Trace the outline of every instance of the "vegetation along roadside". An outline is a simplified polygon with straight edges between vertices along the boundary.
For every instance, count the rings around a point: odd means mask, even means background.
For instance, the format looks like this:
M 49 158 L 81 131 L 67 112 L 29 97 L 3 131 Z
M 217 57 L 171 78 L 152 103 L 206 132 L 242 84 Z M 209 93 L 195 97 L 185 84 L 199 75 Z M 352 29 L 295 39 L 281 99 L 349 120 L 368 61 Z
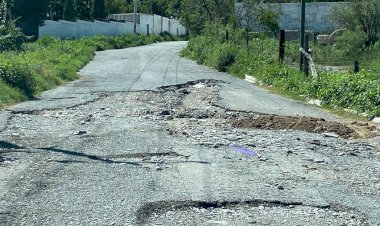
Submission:
M 256 37 L 250 37 L 247 44 L 246 30 L 216 24 L 212 24 L 206 27 L 202 35 L 191 38 L 187 47 L 182 51 L 182 55 L 194 60 L 201 64 L 205 64 L 224 72 L 228 72 L 243 79 L 245 75 L 254 76 L 260 85 L 271 86 L 280 91 L 299 96 L 305 100 L 312 99 L 321 100 L 326 107 L 349 110 L 355 113 L 361 113 L 369 117 L 380 116 L 380 42 L 353 52 L 349 49 L 346 53 L 344 47 L 351 46 L 346 40 L 352 36 L 352 32 L 347 32 L 335 46 L 325 46 L 311 45 L 316 57 L 323 61 L 330 57 L 334 59 L 344 55 L 347 59 L 366 59 L 367 63 L 362 68 L 359 73 L 354 74 L 351 69 L 336 71 L 329 71 L 319 70 L 317 78 L 308 77 L 300 72 L 296 62 L 299 58 L 299 43 L 290 41 L 286 45 L 286 59 L 285 63 L 280 63 L 278 57 L 279 44 L 277 39 L 266 35 L 256 35 Z M 229 30 L 228 41 L 226 37 L 226 30 Z
M 96 51 L 111 49 L 117 49 L 148 44 L 161 41 L 171 41 L 175 39 L 173 36 L 167 33 L 162 33 L 164 34 L 147 36 L 129 34 L 121 36 L 98 36 L 76 40 L 62 40 L 50 37 L 44 37 L 33 43 L 25 43 L 17 50 L 4 51 L 0 52 L 0 106 L 1 108 L 14 103 L 34 98 L 44 91 L 63 84 L 68 81 L 78 79 L 77 71 L 90 61 L 94 56 Z

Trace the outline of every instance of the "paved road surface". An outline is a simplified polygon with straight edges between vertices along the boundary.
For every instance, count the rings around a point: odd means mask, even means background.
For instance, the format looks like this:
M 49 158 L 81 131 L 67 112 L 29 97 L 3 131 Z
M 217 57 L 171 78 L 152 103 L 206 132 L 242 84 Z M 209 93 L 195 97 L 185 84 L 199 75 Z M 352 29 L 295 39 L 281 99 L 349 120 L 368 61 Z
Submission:
M 79 72 L 84 78 L 67 85 L 44 93 L 41 100 L 22 103 L 2 113 L 0 130 L 0 225 L 287 225 L 380 225 L 380 166 L 378 149 L 379 139 L 349 140 L 292 130 L 272 130 L 242 129 L 232 127 L 230 121 L 242 115 L 274 114 L 290 116 L 308 116 L 334 120 L 334 116 L 301 103 L 271 94 L 246 82 L 194 63 L 178 56 L 179 51 L 185 46 L 186 42 L 170 42 L 119 50 L 98 52 L 94 60 Z

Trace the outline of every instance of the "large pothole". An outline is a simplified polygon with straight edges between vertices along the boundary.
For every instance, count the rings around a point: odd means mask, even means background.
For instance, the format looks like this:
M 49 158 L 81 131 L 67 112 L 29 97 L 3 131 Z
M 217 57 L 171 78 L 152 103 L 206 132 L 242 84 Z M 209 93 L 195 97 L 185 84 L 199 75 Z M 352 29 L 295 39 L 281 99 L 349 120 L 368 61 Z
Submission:
M 155 119 L 170 121 L 176 119 L 194 119 L 198 120 L 205 119 L 213 119 L 220 120 L 224 123 L 229 124 L 237 128 L 247 128 L 277 130 L 282 130 L 286 129 L 303 131 L 313 133 L 327 133 L 345 138 L 358 138 L 374 136 L 377 128 L 366 123 L 355 123 L 349 124 L 331 121 L 327 121 L 322 118 L 286 116 L 265 114 L 252 111 L 238 111 L 224 108 L 218 105 L 220 99 L 219 94 L 219 81 L 211 80 L 200 80 L 178 85 L 159 88 L 157 92 L 149 91 L 137 94 L 133 99 L 136 104 L 143 105 L 144 110 L 139 112 L 140 115 L 144 115 L 149 118 L 150 116 Z
M 297 130 L 314 133 L 331 133 L 336 134 L 344 138 L 359 138 L 359 134 L 352 128 L 346 125 L 337 122 L 327 121 L 323 118 L 301 117 L 282 116 L 276 115 L 261 115 L 256 118 L 248 117 L 240 119 L 232 120 L 232 124 L 234 127 L 243 128 L 270 129 L 276 130 L 281 129 L 288 129 Z
M 137 220 L 139 224 L 148 225 L 293 225 L 368 225 L 365 216 L 352 210 L 309 206 L 302 205 L 301 203 L 289 203 L 258 201 L 257 200 L 245 202 L 225 202 L 219 203 L 197 202 L 193 201 L 185 202 L 165 202 L 151 203 L 147 204 L 140 209 L 137 214 Z

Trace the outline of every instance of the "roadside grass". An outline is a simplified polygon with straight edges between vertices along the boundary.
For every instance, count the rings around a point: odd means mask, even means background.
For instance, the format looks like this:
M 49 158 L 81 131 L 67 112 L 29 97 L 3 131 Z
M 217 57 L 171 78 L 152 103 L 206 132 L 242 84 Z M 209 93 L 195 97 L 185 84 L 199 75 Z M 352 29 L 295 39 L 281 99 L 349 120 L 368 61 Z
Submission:
M 225 71 L 242 79 L 246 75 L 254 76 L 262 86 L 272 87 L 277 91 L 302 100 L 317 99 L 321 100 L 323 105 L 331 109 L 348 110 L 357 114 L 363 113 L 372 116 L 380 116 L 380 44 L 359 50 L 355 53 L 359 59 L 372 59 L 364 64 L 360 72 L 355 74 L 349 71 L 333 72 L 319 71 L 318 77 L 314 79 L 303 75 L 295 65 L 299 57 L 298 44 L 294 42 L 288 42 L 286 48 L 287 59 L 285 63 L 279 63 L 278 56 L 278 40 L 271 38 L 257 38 L 250 40 L 247 46 L 243 31 L 230 32 L 230 36 L 235 35 L 234 39 L 227 40 L 222 36 L 226 28 L 212 26 L 206 35 L 190 38 L 187 48 L 182 51 L 182 55 L 198 62 L 215 68 L 220 71 Z M 321 47 L 313 44 L 312 46 L 318 54 L 319 58 L 327 61 L 335 57 L 344 55 L 333 46 L 327 47 Z
M 62 40 L 51 37 L 44 37 L 32 43 L 25 43 L 20 51 L 10 51 L 0 52 L 0 108 L 25 100 L 32 99 L 40 94 L 44 91 L 66 83 L 79 78 L 77 71 L 93 59 L 95 52 L 110 49 L 118 49 L 149 44 L 162 41 L 173 41 L 177 39 L 169 33 L 162 33 L 164 34 L 146 36 L 129 34 L 121 36 L 97 36 L 75 40 Z

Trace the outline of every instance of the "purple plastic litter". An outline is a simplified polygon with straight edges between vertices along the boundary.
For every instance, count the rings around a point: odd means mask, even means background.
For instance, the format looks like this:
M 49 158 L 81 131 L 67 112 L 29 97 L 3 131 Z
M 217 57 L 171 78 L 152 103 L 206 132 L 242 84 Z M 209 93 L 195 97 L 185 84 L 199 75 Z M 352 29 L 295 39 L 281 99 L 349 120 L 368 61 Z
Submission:
M 237 152 L 247 156 L 256 156 L 257 153 L 254 151 L 246 148 L 240 147 L 236 145 L 230 145 L 230 148 Z

